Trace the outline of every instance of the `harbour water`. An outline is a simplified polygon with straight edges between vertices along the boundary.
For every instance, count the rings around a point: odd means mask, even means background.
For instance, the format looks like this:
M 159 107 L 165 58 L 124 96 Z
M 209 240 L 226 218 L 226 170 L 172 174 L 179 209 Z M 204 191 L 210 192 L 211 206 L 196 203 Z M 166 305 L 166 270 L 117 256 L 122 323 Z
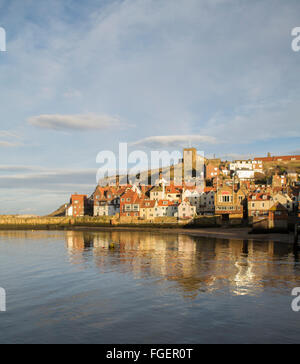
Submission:
M 300 287 L 300 263 L 298 254 L 290 245 L 264 241 L 227 240 L 196 237 L 187 235 L 144 232 L 92 232 L 88 233 L 76 231 L 0 231 L 0 286 L 6 290 L 6 312 L 0 312 L 0 343 L 155 343 L 298 343 L 300 339 L 300 312 L 294 312 L 291 308 L 292 297 L 291 292 L 294 287 Z

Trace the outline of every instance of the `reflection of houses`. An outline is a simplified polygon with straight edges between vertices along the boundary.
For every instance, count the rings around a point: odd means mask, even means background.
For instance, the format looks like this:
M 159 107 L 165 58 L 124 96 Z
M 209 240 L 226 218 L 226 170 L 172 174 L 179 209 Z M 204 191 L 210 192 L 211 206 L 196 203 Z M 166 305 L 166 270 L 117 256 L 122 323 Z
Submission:
M 66 238 L 67 244 L 70 254 L 72 263 L 83 263 L 90 254 L 84 254 L 85 249 L 92 249 L 94 262 L 100 272 L 115 272 L 130 273 L 137 279 L 153 277 L 162 278 L 176 283 L 176 289 L 180 288 L 183 293 L 191 298 L 206 291 L 229 289 L 235 294 L 239 295 L 250 294 L 266 286 L 271 286 L 280 280 L 281 284 L 287 284 L 297 281 L 293 264 L 274 265 L 272 257 L 288 256 L 290 260 L 294 259 L 291 246 L 284 244 L 275 244 L 271 242 L 213 239 L 197 237 L 191 237 L 187 235 L 149 233 L 143 232 L 121 232 L 111 231 L 89 234 L 87 233 L 66 231 Z
M 84 249 L 89 247 L 93 244 L 93 240 L 90 234 L 85 233 L 77 231 L 65 231 L 65 236 L 67 247 L 69 250 L 80 251 L 84 251 Z

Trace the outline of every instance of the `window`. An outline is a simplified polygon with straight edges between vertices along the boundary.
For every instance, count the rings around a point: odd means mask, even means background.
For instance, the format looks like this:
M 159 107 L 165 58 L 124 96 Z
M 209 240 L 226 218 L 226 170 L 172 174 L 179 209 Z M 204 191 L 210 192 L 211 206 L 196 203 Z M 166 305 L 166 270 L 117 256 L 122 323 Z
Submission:
M 222 196 L 222 202 L 231 202 L 232 198 L 232 196 L 226 195 L 227 196 Z

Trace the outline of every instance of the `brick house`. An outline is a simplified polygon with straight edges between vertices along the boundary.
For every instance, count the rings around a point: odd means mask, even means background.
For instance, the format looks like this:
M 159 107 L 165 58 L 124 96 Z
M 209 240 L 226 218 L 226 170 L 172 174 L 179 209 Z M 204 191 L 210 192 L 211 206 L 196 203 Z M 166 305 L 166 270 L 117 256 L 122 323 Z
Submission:
M 216 177 L 220 175 L 219 163 L 208 162 L 206 166 L 205 167 L 205 178 L 207 179 L 211 179 Z
M 120 216 L 136 217 L 140 217 L 140 205 L 142 201 L 145 199 L 144 194 L 142 198 L 141 198 L 139 194 L 130 189 L 120 196 Z
M 86 214 L 88 207 L 88 199 L 87 195 L 83 195 L 75 194 L 71 196 L 72 215 L 72 216 L 76 217 L 83 216 Z

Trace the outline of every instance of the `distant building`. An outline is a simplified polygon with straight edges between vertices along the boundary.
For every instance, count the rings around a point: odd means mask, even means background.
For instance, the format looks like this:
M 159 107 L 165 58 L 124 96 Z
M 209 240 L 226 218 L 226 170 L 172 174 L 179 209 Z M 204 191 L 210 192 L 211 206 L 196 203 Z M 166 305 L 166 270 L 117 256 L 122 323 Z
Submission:
M 236 172 L 235 173 L 238 178 L 243 181 L 246 180 L 253 180 L 255 175 L 255 174 L 254 170 L 250 170 L 244 169 L 246 170 L 240 169 L 242 170 L 236 170 Z
M 259 158 L 254 158 L 255 161 L 260 160 L 263 162 L 282 161 L 299 161 L 300 159 L 300 155 L 296 155 L 280 156 L 271 156 L 269 153 L 267 157 Z
M 237 160 L 231 163 L 230 162 L 229 168 L 231 171 L 246 170 L 250 170 L 255 172 L 256 173 L 263 173 L 263 164 L 262 160 L 252 160 L 248 159 L 250 160 Z
M 275 174 L 272 178 L 272 185 L 273 189 L 275 187 L 280 187 L 278 188 L 285 187 L 287 184 L 287 179 L 285 175 L 281 175 Z

